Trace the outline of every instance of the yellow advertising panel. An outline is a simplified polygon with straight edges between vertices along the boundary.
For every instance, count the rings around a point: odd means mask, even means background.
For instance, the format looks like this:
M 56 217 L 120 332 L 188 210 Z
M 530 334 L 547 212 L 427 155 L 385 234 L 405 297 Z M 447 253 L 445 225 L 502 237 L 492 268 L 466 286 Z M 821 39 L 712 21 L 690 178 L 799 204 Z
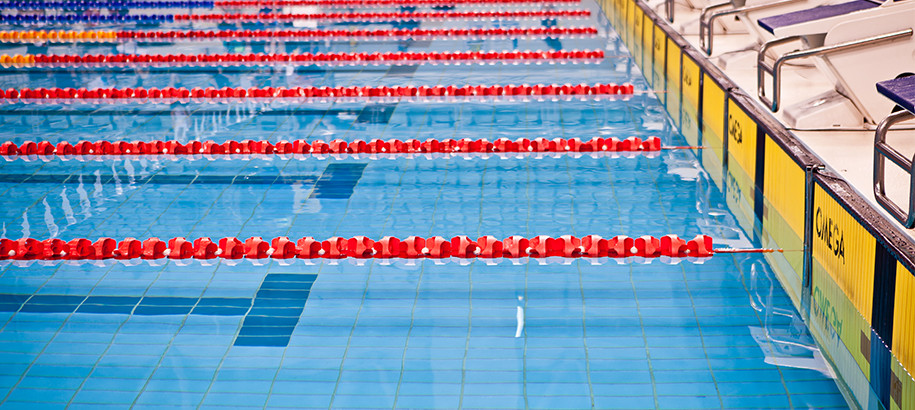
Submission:
M 713 160 L 702 161 L 710 175 L 719 176 L 714 179 L 720 189 L 727 187 L 730 199 L 734 201 L 736 195 L 743 194 L 736 189 L 734 181 L 723 174 L 723 145 L 726 119 L 725 115 L 726 99 L 724 90 L 703 73 L 702 92 L 702 106 L 700 112 L 701 121 L 700 126 L 703 149 L 703 158 L 708 157 Z M 747 224 L 744 218 L 737 218 L 742 222 L 742 226 Z
M 812 323 L 811 330 L 817 327 L 826 329 L 819 341 L 827 348 L 823 351 L 829 353 L 839 373 L 845 375 L 846 381 L 856 397 L 865 397 L 871 388 L 868 381 L 871 377 L 870 371 L 871 331 L 869 323 L 861 315 L 840 286 L 820 263 L 814 261 L 811 276 L 812 293 L 810 300 L 810 316 Z M 855 373 L 861 374 L 865 377 L 856 377 Z
M 634 38 L 632 34 L 635 30 L 635 20 L 636 11 L 638 8 L 634 1 L 627 1 L 627 22 L 626 27 L 619 28 L 619 30 L 629 48 L 633 49 L 634 45 L 632 40 Z
M 642 36 L 644 13 L 641 8 L 634 4 L 633 3 L 630 7 L 632 11 L 632 22 L 630 36 L 630 48 L 633 58 L 637 63 L 641 62 L 642 52 L 644 48 L 642 44 Z
M 700 136 L 698 114 L 698 107 L 694 105 L 685 98 L 682 103 L 682 108 L 680 118 L 680 130 L 690 146 L 700 146 Z
M 894 357 L 907 369 L 915 369 L 915 274 L 907 270 L 902 264 L 897 262 L 893 321 L 892 352 Z M 913 400 L 910 405 L 915 405 Z
M 723 140 L 725 133 L 724 127 L 726 123 L 725 114 L 725 107 L 726 99 L 724 90 L 713 81 L 710 77 L 703 73 L 702 92 L 702 129 L 703 141 L 706 146 L 714 149 L 719 152 L 723 145 Z
M 665 91 L 668 89 L 666 82 L 666 54 L 667 36 L 659 25 L 655 25 L 654 30 L 652 44 L 653 63 L 652 78 L 652 85 L 659 92 L 658 97 L 662 104 L 666 104 L 667 94 Z
M 858 310 L 866 318 L 871 318 L 872 306 L 874 267 L 874 259 L 876 242 L 873 236 L 868 233 L 860 223 L 819 186 L 816 186 L 814 197 L 814 222 L 812 251 L 813 255 L 842 289 Z
M 651 85 L 655 85 L 652 81 L 653 63 L 653 37 L 656 27 L 652 19 L 647 14 L 643 14 L 643 19 L 641 41 L 642 50 L 641 61 L 641 67 L 646 77 Z
M 874 271 L 874 260 L 876 241 L 860 223 L 818 185 L 814 189 L 814 203 L 812 249 L 813 258 L 837 285 L 856 311 L 842 312 L 842 316 L 849 319 L 853 316 L 862 316 L 868 321 L 872 314 Z M 851 344 L 860 337 L 863 345 L 863 338 L 869 338 L 870 326 L 865 322 L 865 329 L 860 329 L 861 335 L 842 334 L 842 338 L 855 355 L 857 343 Z M 855 357 L 866 374 L 869 372 L 869 360 L 865 360 L 870 353 L 862 350 Z
M 805 205 L 805 177 L 804 170 L 774 141 L 766 135 L 765 148 L 765 162 L 763 190 L 765 197 L 786 222 L 797 237 L 803 237 Z
M 617 20 L 615 26 L 618 33 L 623 37 L 624 30 L 628 24 L 628 13 L 629 7 L 632 2 L 629 0 L 615 0 L 617 7 L 617 14 L 616 18 Z
M 665 61 L 666 52 L 666 48 L 669 39 L 663 29 L 658 25 L 654 25 L 654 32 L 652 44 L 655 66 L 659 66 L 658 62 L 662 62 Z
M 757 146 L 757 125 L 734 101 L 729 99 L 728 106 L 727 132 L 729 157 L 728 162 L 728 170 L 730 175 L 728 193 L 728 198 L 735 201 L 736 208 L 731 208 L 740 211 L 735 213 L 745 229 L 751 232 L 755 218 L 755 191 L 756 183 L 755 179 Z
M 681 71 L 682 81 L 682 98 L 684 105 L 688 102 L 694 107 L 699 107 L 700 89 L 700 81 L 701 71 L 698 64 L 689 57 L 688 55 L 684 54 L 682 60 L 682 67 Z
M 782 148 L 768 135 L 758 136 L 765 139 L 763 190 L 764 197 L 763 214 L 763 227 L 768 236 L 763 237 L 767 239 L 771 237 L 774 243 L 764 241 L 764 247 L 783 249 L 786 251 L 783 255 L 791 266 L 790 272 L 793 281 L 800 281 L 803 265 L 803 238 L 805 207 L 805 177 L 804 170 L 788 156 Z
M 682 52 L 672 39 L 667 39 L 666 63 L 667 83 L 665 103 L 667 107 L 667 110 L 676 126 L 680 128 L 680 108 L 681 78 L 680 74 L 681 56 Z
M 729 100 L 728 111 L 727 132 L 728 138 L 729 166 L 733 165 L 731 159 L 742 169 L 745 174 L 751 177 L 755 177 L 757 152 L 757 125 L 733 100 Z

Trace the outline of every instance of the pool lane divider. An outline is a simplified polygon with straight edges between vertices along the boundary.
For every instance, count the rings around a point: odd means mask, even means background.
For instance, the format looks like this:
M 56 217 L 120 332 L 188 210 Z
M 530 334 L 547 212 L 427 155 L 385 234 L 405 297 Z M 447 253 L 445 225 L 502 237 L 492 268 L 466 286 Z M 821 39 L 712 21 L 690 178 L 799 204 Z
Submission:
M 630 84 L 612 84 L 601 83 L 592 85 L 584 84 L 491 85 L 441 86 L 385 86 L 375 87 L 363 86 L 341 87 L 312 87 L 212 88 L 188 88 L 166 87 L 161 89 L 140 87 L 132 88 L 48 88 L 0 90 L 0 103 L 54 103 L 77 102 L 120 104 L 134 102 L 142 102 L 169 104 L 178 102 L 228 103 L 260 99 L 266 101 L 282 100 L 299 101 L 317 98 L 337 98 L 341 97 L 360 98 L 372 97 L 415 98 L 493 97 L 500 99 L 504 97 L 529 97 L 570 98 L 628 95 L 634 95 L 634 86 Z
M 576 138 L 535 139 L 519 138 L 512 140 L 504 137 L 493 141 L 485 139 L 429 139 L 422 141 L 414 139 L 403 140 L 395 139 L 384 140 L 380 139 L 346 141 L 338 139 L 327 142 L 316 140 L 309 142 L 305 140 L 281 141 L 274 143 L 264 140 L 231 140 L 221 143 L 210 141 L 192 141 L 184 143 L 175 140 L 161 141 L 80 141 L 73 145 L 66 141 L 57 143 L 26 141 L 19 145 L 9 140 L 0 145 L 0 156 L 12 157 L 19 156 L 101 156 L 124 155 L 171 155 L 175 156 L 198 155 L 303 154 L 319 155 L 326 154 L 415 154 L 436 153 L 455 154 L 478 153 L 523 153 L 656 152 L 664 149 L 659 138 L 652 135 L 644 140 L 633 136 L 625 139 L 595 137 L 586 141 Z
M 260 8 L 275 7 L 318 6 L 333 7 L 386 6 L 447 6 L 470 5 L 540 5 L 563 4 L 577 4 L 582 0 L 217 0 L 213 2 L 215 7 L 256 7 Z
M 541 5 L 564 4 L 577 4 L 582 0 L 217 0 L 213 2 L 215 7 L 229 8 L 248 7 L 266 8 L 271 7 L 295 7 L 310 6 L 333 7 L 344 7 L 348 8 L 357 7 L 402 6 L 448 6 L 471 5 Z
M 73 1 L 13 0 L 6 4 L 2 8 L 21 10 L 58 10 L 79 11 L 99 9 L 118 10 L 168 8 L 201 8 L 210 9 L 215 7 L 228 8 L 254 7 L 259 8 L 294 7 L 310 6 L 351 8 L 356 7 L 433 6 L 481 5 L 489 4 L 514 5 L 542 5 L 579 3 L 581 0 L 280 0 L 274 1 L 268 0 L 172 1 L 124 0 Z
M 531 28 L 471 28 L 361 29 L 259 30 L 203 30 L 189 31 L 167 30 L 125 30 L 119 31 L 97 30 L 80 31 L 72 30 L 24 30 L 0 31 L 0 42 L 120 42 L 140 40 L 150 42 L 171 42 L 179 40 L 227 41 L 235 39 L 240 40 L 257 40 L 274 41 L 278 39 L 297 41 L 312 41 L 334 39 L 477 39 L 498 38 L 564 38 L 593 37 L 599 32 L 595 27 L 533 27 Z
M 550 237 L 543 235 L 527 238 L 515 235 L 500 240 L 493 236 L 482 236 L 476 239 L 463 235 L 450 238 L 410 236 L 403 239 L 389 236 L 376 240 L 363 236 L 349 237 L 333 237 L 322 241 L 309 236 L 294 240 L 287 237 L 278 237 L 268 240 L 258 237 L 250 237 L 243 241 L 234 237 L 221 238 L 215 241 L 206 236 L 192 240 L 182 237 L 163 240 L 154 237 L 146 239 L 127 238 L 120 241 L 105 237 L 92 241 L 83 237 L 67 241 L 55 238 L 43 240 L 28 238 L 16 240 L 0 238 L 0 260 L 83 260 L 230 259 L 421 259 L 441 259 L 546 258 L 550 257 L 571 258 L 626 258 L 630 257 L 653 258 L 706 258 L 716 254 L 711 237 L 701 234 L 688 241 L 671 234 L 658 238 L 647 236 L 632 238 L 621 235 L 606 239 L 598 235 Z
M 166 1 L 130 0 L 101 0 L 97 1 L 93 0 L 88 1 L 82 0 L 51 1 L 35 0 L 7 0 L 8 2 L 0 7 L 0 8 L 20 10 L 58 10 L 77 11 L 101 9 L 115 10 L 136 9 L 179 8 L 204 8 L 209 9 L 214 7 L 214 1 L 210 0 L 174 1 L 170 0 Z
M 318 13 L 249 13 L 183 14 L 165 14 L 159 15 L 139 14 L 121 15 L 117 14 L 103 15 L 56 15 L 34 14 L 0 15 L 0 22 L 11 24 L 65 24 L 88 23 L 129 23 L 150 24 L 205 21 L 212 22 L 289 22 L 299 20 L 338 21 L 355 22 L 417 21 L 419 20 L 450 21 L 458 19 L 492 20 L 513 19 L 524 19 L 587 18 L 591 16 L 591 12 L 587 10 L 557 10 L 501 11 L 442 11 L 420 12 L 362 12 Z
M 513 51 L 430 52 L 397 52 L 377 53 L 357 52 L 288 54 L 284 53 L 212 54 L 164 54 L 148 55 L 122 54 L 46 55 L 42 54 L 10 55 L 4 54 L 0 55 L 0 65 L 20 67 L 137 67 L 160 66 L 166 67 L 229 66 L 260 66 L 322 64 L 350 65 L 357 64 L 415 64 L 426 63 L 477 64 L 501 61 L 519 63 L 556 63 L 579 62 L 583 63 L 596 62 L 605 57 L 604 50 L 585 50 L 549 51 L 539 50 Z

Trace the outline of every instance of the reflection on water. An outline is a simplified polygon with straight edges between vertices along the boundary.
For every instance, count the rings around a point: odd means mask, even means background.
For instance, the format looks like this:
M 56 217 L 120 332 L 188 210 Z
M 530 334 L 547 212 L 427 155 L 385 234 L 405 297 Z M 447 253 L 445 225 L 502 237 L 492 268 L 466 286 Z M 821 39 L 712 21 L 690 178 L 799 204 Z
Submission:
M 394 101 L 382 103 L 352 102 L 266 103 L 252 100 L 241 103 L 200 105 L 176 103 L 169 106 L 142 106 L 134 104 L 106 106 L 35 106 L 25 105 L 0 107 L 0 139 L 16 142 L 35 140 L 56 143 L 60 141 L 97 140 L 100 134 L 110 141 L 129 140 L 216 140 L 269 139 L 273 141 L 319 136 L 326 139 L 421 138 L 440 136 L 439 128 L 454 129 L 454 134 L 447 137 L 476 139 L 484 136 L 492 140 L 504 136 L 510 138 L 556 138 L 556 130 L 561 130 L 565 138 L 578 137 L 585 140 L 595 136 L 624 138 L 631 136 L 668 136 L 676 132 L 667 126 L 665 113 L 645 110 L 652 98 L 644 96 L 614 99 L 612 104 L 600 101 L 478 101 L 470 100 L 431 102 Z M 642 111 L 645 115 L 633 116 L 632 111 Z
M 764 326 L 749 326 L 750 332 L 765 355 L 765 362 L 774 365 L 818 371 L 830 379 L 835 379 L 835 374 L 817 345 L 798 311 L 787 305 L 779 305 L 772 300 L 778 295 L 780 302 L 784 298 L 781 286 L 771 269 L 763 261 L 757 260 L 749 263 L 749 268 L 742 271 L 749 271 L 750 305 L 758 312 L 763 321 Z

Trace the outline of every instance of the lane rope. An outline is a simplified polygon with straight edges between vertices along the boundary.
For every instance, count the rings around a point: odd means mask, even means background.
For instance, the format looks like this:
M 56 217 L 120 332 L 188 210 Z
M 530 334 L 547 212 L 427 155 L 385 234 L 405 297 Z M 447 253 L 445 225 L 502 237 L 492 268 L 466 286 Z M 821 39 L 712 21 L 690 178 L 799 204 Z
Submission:
M 590 18 L 590 10 L 536 10 L 532 11 L 461 11 L 443 12 L 439 11 L 427 12 L 355 12 L 333 13 L 265 13 L 247 14 L 241 13 L 149 15 L 145 14 L 115 15 L 56 15 L 34 14 L 0 15 L 0 22 L 15 24 L 73 24 L 82 22 L 91 23 L 126 23 L 131 22 L 143 24 L 189 21 L 233 22 L 238 21 L 256 22 L 263 21 L 270 22 L 304 20 L 368 22 L 391 21 L 434 20 L 448 21 L 458 19 L 488 19 L 492 20 L 509 19 L 577 18 Z
M 516 5 L 520 4 L 543 5 L 580 3 L 580 0 L 275 0 L 181 1 L 95 0 L 42 1 L 38 0 L 14 0 L 1 5 L 0 8 L 18 10 L 56 10 L 79 11 L 100 9 L 117 10 L 169 8 L 237 8 L 248 7 L 265 8 L 317 6 L 322 7 L 345 8 L 390 6 L 446 6 L 491 4 Z
M 508 5 L 527 4 L 536 5 L 567 4 L 580 3 L 581 0 L 218 0 L 214 2 L 214 7 L 257 7 L 261 8 L 276 7 L 316 6 L 349 8 L 356 7 L 401 6 L 448 6 L 493 4 Z
M 369 52 L 312 53 L 290 54 L 281 53 L 215 54 L 167 54 L 145 55 L 123 54 L 48 55 L 40 54 L 18 55 L 0 55 L 0 65 L 7 67 L 69 67 L 92 66 L 117 67 L 176 66 L 268 66 L 298 64 L 335 64 L 339 65 L 400 63 L 404 64 L 427 63 L 478 64 L 499 61 L 530 63 L 578 62 L 585 63 L 603 59 L 605 55 L 602 50 L 534 51 L 522 51 L 425 52 Z
M 603 83 L 593 85 L 583 84 L 514 85 L 420 86 L 371 87 L 363 86 L 341 87 L 290 87 L 236 88 L 226 87 L 218 89 L 213 87 L 188 89 L 183 87 L 149 88 L 100 88 L 92 89 L 58 88 L 16 89 L 0 90 L 0 103 L 67 103 L 78 102 L 119 104 L 128 102 L 169 104 L 179 102 L 222 103 L 256 100 L 270 101 L 277 100 L 301 101 L 309 99 L 344 98 L 432 98 L 455 97 L 477 98 L 530 97 L 539 98 L 548 97 L 552 99 L 591 98 L 606 96 L 629 96 L 635 93 L 633 84 L 620 85 Z
M 3 9 L 26 10 L 55 10 L 80 11 L 102 9 L 114 10 L 137 9 L 176 8 L 205 8 L 209 9 L 214 7 L 214 2 L 209 0 L 199 1 L 146 1 L 124 0 L 103 1 L 92 0 L 88 1 L 84 0 L 50 1 L 23 0 L 11 0 L 0 6 Z
M 344 30 L 340 29 L 280 30 L 202 30 L 190 31 L 168 30 L 124 30 L 118 31 L 96 30 L 85 31 L 69 30 L 24 30 L 0 31 L 0 42 L 119 42 L 139 40 L 154 42 L 169 42 L 177 40 L 206 40 L 259 39 L 264 40 L 287 39 L 291 40 L 360 39 L 438 39 L 442 38 L 455 39 L 481 39 L 497 37 L 524 38 L 547 38 L 592 37 L 598 33 L 598 29 L 591 27 L 537 27 L 533 28 L 477 28 L 391 29 L 362 29 Z
M 411 259 L 540 258 L 556 257 L 565 258 L 626 258 L 630 257 L 653 258 L 707 258 L 716 254 L 711 237 L 701 234 L 688 241 L 671 234 L 658 238 L 647 236 L 632 238 L 621 235 L 608 239 L 594 234 L 580 237 L 566 235 L 555 238 L 544 235 L 527 238 L 515 235 L 500 240 L 493 236 L 484 236 L 474 239 L 463 235 L 450 238 L 410 236 L 403 239 L 388 236 L 375 240 L 362 236 L 348 238 L 334 237 L 322 241 L 309 236 L 296 240 L 285 237 L 278 237 L 268 240 L 258 237 L 250 237 L 243 241 L 233 236 L 215 240 L 205 237 L 190 240 L 181 236 L 165 240 L 154 237 L 146 239 L 127 238 L 120 241 L 106 237 L 92 241 L 83 237 L 67 241 L 55 238 L 43 240 L 27 238 L 17 240 L 0 239 L 0 259 L 27 260 L 186 259 L 341 259 L 345 258 L 368 259 Z
M 338 139 L 327 142 L 316 140 L 309 142 L 302 140 L 271 142 L 264 140 L 231 140 L 221 143 L 210 141 L 192 141 L 185 143 L 173 140 L 165 141 L 80 141 L 73 145 L 65 141 L 60 143 L 25 141 L 20 146 L 10 140 L 0 144 L 0 156 L 62 156 L 163 155 L 185 156 L 190 155 L 242 155 L 261 154 L 265 155 L 302 154 L 318 155 L 335 154 L 423 154 L 432 153 L 455 154 L 482 153 L 571 153 L 626 152 L 656 152 L 663 149 L 659 137 L 651 136 L 644 140 L 633 136 L 622 140 L 615 137 L 607 138 L 596 137 L 586 141 L 576 138 L 565 139 L 525 138 L 510 139 L 502 138 L 491 141 L 484 139 L 429 139 L 422 141 L 411 139 L 404 141 L 396 139 L 383 140 L 379 139 L 346 141 Z

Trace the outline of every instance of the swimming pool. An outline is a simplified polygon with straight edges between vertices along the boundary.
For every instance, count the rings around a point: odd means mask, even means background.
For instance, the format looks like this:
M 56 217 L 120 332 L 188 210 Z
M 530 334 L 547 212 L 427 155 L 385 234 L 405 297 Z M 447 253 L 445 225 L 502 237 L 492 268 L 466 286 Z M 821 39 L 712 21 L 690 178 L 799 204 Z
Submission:
M 0 280 L 0 393 L 3 407 L 52 407 L 537 408 L 848 408 L 829 366 L 761 254 L 738 254 L 703 258 L 339 259 L 289 260 L 5 261 Z M 755 242 L 740 227 L 690 149 L 643 153 L 424 154 L 77 157 L 16 158 L 0 163 L 0 218 L 5 238 L 250 237 L 456 236 L 617 235 L 711 235 L 718 244 L 749 249 Z M 687 145 L 653 94 L 639 92 L 626 98 L 554 100 L 550 99 L 329 100 L 322 102 L 253 101 L 227 104 L 9 104 L 0 106 L 3 141 L 152 140 L 332 139 L 567 138 L 659 136 L 667 146 Z M 649 88 L 614 32 L 597 18 L 598 6 L 589 1 L 556 7 L 590 9 L 593 17 L 568 23 L 600 27 L 599 36 L 586 38 L 282 42 L 254 45 L 237 42 L 182 43 L 151 46 L 140 43 L 66 45 L 67 52 L 168 52 L 417 51 L 600 49 L 607 55 L 600 63 L 368 65 L 211 69 L 4 69 L 0 87 L 82 87 L 363 86 L 632 82 L 640 92 Z M 507 20 L 498 26 L 537 27 L 554 21 Z M 62 49 L 33 45 L 18 53 L 54 53 Z M 492 26 L 490 22 L 448 21 L 444 26 Z

